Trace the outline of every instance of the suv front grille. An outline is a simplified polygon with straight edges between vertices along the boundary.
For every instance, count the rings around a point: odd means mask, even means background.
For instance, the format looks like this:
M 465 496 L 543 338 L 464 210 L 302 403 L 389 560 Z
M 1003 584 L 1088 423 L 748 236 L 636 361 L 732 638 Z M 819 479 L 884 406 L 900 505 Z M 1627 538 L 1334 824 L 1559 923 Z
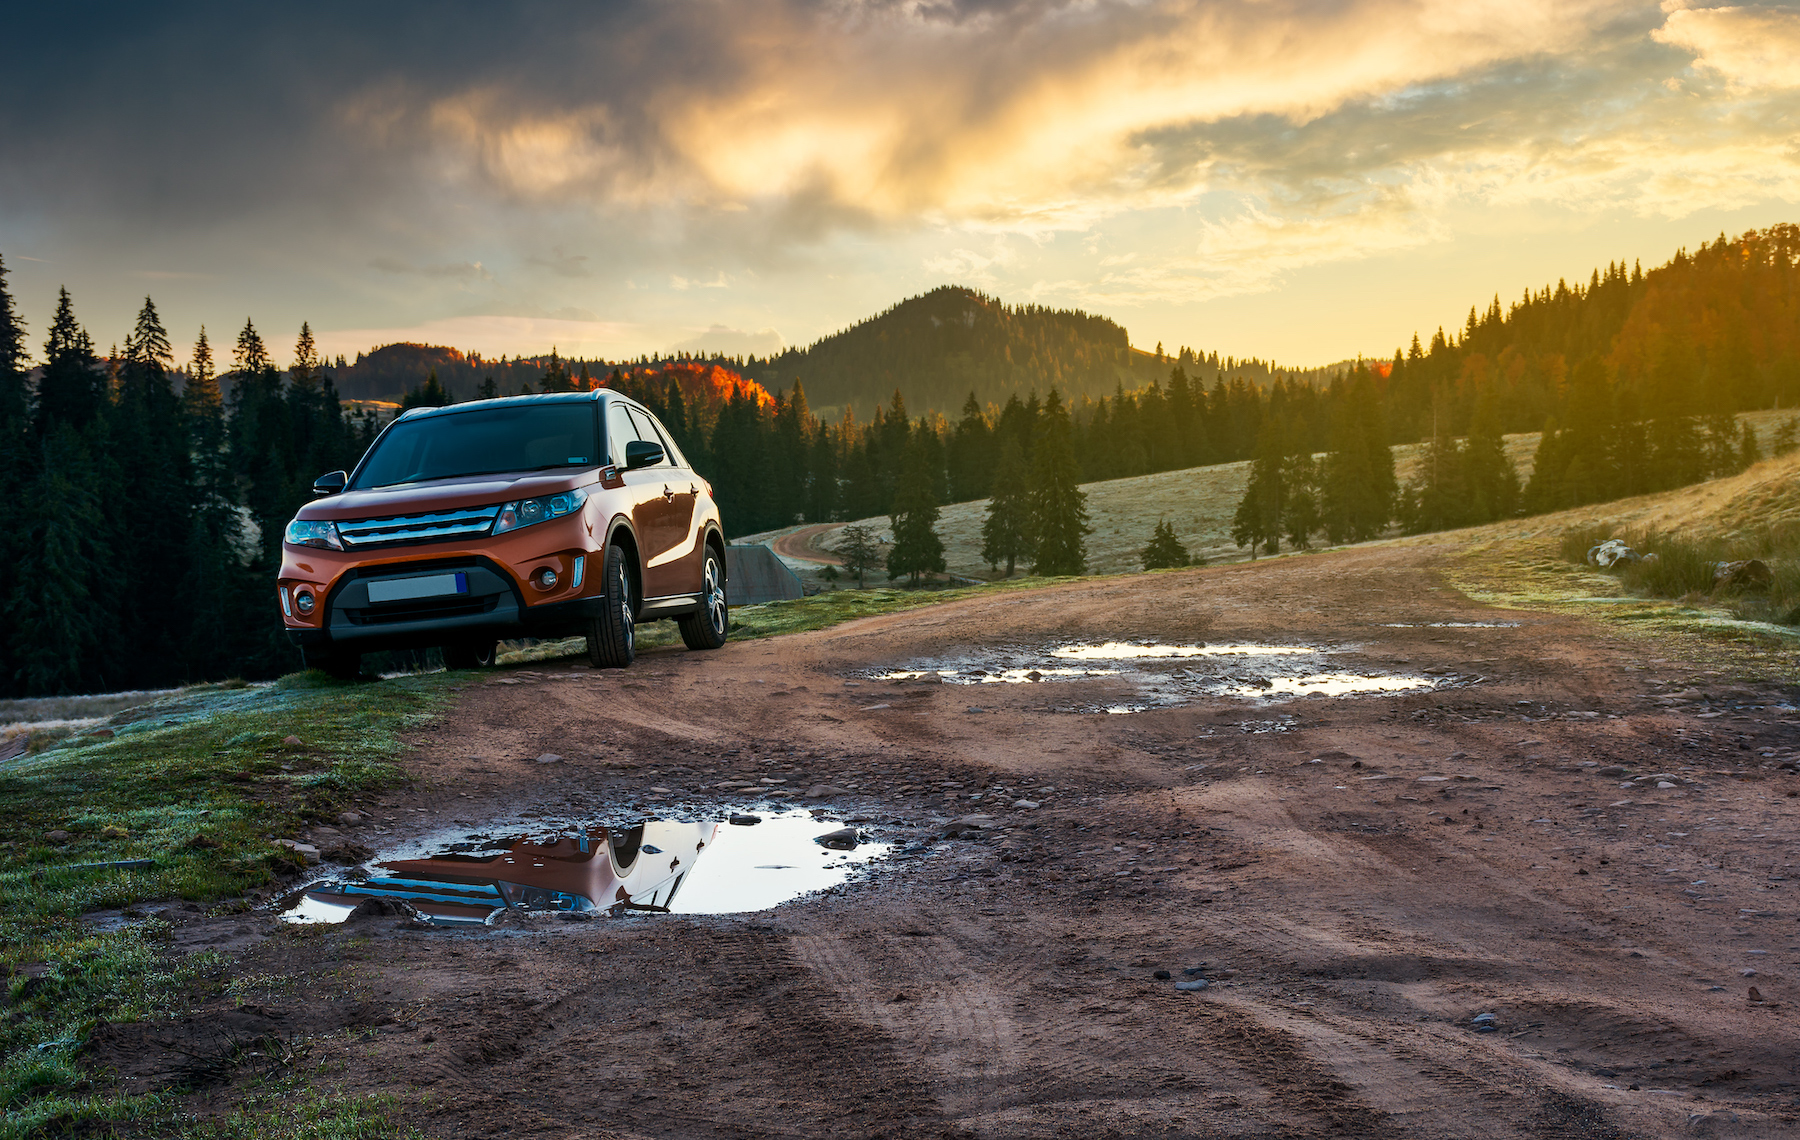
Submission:
M 485 535 L 490 532 L 500 508 L 499 504 L 443 512 L 337 522 L 337 528 L 346 548 L 365 548 L 374 546 L 429 542 Z

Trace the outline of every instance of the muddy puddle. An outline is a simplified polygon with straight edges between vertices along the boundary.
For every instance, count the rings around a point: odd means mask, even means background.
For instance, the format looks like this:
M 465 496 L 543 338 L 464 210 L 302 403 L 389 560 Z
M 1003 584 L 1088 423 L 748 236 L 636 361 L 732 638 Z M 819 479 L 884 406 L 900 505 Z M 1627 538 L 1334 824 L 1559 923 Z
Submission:
M 876 680 L 933 680 L 958 685 L 1042 684 L 1093 679 L 1112 679 L 1135 688 L 1135 698 L 1107 703 L 1064 703 L 1051 706 L 1055 711 L 1129 713 L 1183 705 L 1205 698 L 1232 698 L 1263 705 L 1310 697 L 1339 697 L 1417 691 L 1470 683 L 1474 678 L 1344 668 L 1335 658 L 1350 651 L 1340 647 L 1231 643 L 1168 644 L 1145 640 L 1011 648 L 911 662 L 900 668 L 862 674 Z
M 585 824 L 529 833 L 479 834 L 386 852 L 341 880 L 317 882 L 292 897 L 282 917 L 295 923 L 338 923 L 366 902 L 365 911 L 403 902 L 433 926 L 493 926 L 510 912 L 559 914 L 577 918 L 626 913 L 720 914 L 759 911 L 845 882 L 891 852 L 893 844 L 871 841 L 868 831 L 800 811 L 725 814 L 696 820 L 660 819 L 619 827 Z

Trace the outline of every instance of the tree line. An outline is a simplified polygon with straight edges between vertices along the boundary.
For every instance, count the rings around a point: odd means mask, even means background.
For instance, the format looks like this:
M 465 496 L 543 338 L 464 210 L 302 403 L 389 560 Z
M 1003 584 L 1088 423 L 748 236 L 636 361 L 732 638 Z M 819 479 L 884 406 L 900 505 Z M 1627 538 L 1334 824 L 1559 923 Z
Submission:
M 969 389 L 957 418 L 911 414 L 899 389 L 867 418 L 814 415 L 806 383 L 769 388 L 739 370 L 686 358 L 601 365 L 550 356 L 484 373 L 471 396 L 615 387 L 651 406 L 713 488 L 733 537 L 793 524 L 883 517 L 912 536 L 890 568 L 915 578 L 940 569 L 933 528 L 941 504 L 988 498 L 983 555 L 995 567 L 1079 574 L 1085 559 L 1083 482 L 1248 459 L 1252 470 L 1233 533 L 1254 552 L 1371 537 L 1394 523 L 1417 532 L 1670 487 L 1743 467 L 1757 448 L 1731 417 L 1737 410 L 1800 403 L 1800 229 L 1778 226 L 1705 245 L 1649 272 L 1614 263 L 1577 288 L 1562 283 L 1471 315 L 1463 330 L 1319 377 L 1284 374 L 1262 363 L 1157 352 L 1166 372 L 1146 384 L 1071 400 L 1056 386 L 986 402 Z M 201 329 L 187 365 L 176 369 L 170 337 L 147 297 L 124 346 L 99 355 L 62 291 L 36 365 L 0 268 L 0 616 L 0 693 L 21 694 L 155 686 L 208 678 L 273 676 L 296 663 L 274 617 L 272 591 L 283 529 L 321 471 L 352 467 L 381 425 L 370 411 L 348 411 L 304 323 L 289 368 L 278 368 L 251 321 L 238 332 L 227 369 Z M 1501 444 L 1504 432 L 1544 429 L 1532 479 L 1521 487 Z M 1397 486 L 1390 445 L 1425 441 L 1418 477 Z M 453 392 L 432 371 L 405 396 L 412 405 L 450 402 Z
M 238 332 L 229 370 L 218 370 L 206 330 L 200 329 L 178 392 L 170 337 L 147 297 L 124 345 L 102 358 L 76 316 L 70 294 L 60 291 L 34 381 L 26 336 L 0 267 L 0 582 L 0 692 L 8 696 L 165 687 L 200 679 L 277 676 L 297 665 L 275 617 L 273 590 L 283 530 L 320 472 L 354 465 L 379 428 L 372 415 L 346 413 L 303 324 L 291 368 L 277 369 L 253 323 Z

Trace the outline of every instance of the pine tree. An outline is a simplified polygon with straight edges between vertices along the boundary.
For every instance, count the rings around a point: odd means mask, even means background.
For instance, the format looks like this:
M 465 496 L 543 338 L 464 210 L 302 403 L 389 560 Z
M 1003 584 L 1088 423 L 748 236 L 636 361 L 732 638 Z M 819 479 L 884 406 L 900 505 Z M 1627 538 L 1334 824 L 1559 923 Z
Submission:
M 982 557 L 996 573 L 1000 562 L 1005 561 L 1005 577 L 1011 577 L 1019 560 L 1031 557 L 1031 496 L 1030 474 L 1018 441 L 1008 436 L 1001 444 L 999 461 L 993 477 L 992 495 L 987 507 L 982 528 Z
M 550 363 L 541 379 L 541 391 L 545 393 L 567 392 L 575 390 L 564 363 L 554 347 L 550 357 Z
M 82 427 L 95 419 L 107 397 L 106 377 L 94 355 L 92 340 L 75 318 L 67 288 L 61 290 L 44 349 L 45 363 L 38 387 L 36 428 L 40 436 L 48 436 L 58 423 Z
M 882 565 L 883 560 L 879 542 L 874 532 L 868 527 L 861 524 L 851 524 L 842 529 L 838 543 L 830 549 L 842 558 L 846 571 L 855 575 L 859 589 L 863 588 L 867 572 Z
M 1747 420 L 1741 424 L 1742 432 L 1738 460 L 1738 470 L 1744 470 L 1760 461 L 1762 457 L 1756 434 Z
M 1392 452 L 1385 439 L 1385 417 L 1368 371 L 1359 365 L 1338 403 L 1332 428 L 1331 449 L 1326 456 L 1322 478 L 1322 506 L 1326 532 L 1333 543 L 1363 541 L 1377 536 L 1392 518 L 1396 489 Z
M 1488 390 L 1478 399 L 1469 437 L 1463 447 L 1463 485 L 1465 497 L 1464 518 L 1466 524 L 1480 524 L 1514 516 L 1518 510 L 1520 486 L 1516 469 L 1506 453 L 1495 396 Z
M 437 377 L 436 370 L 432 369 L 423 383 L 407 392 L 401 402 L 401 412 L 415 408 L 430 408 L 447 406 L 451 402 L 447 393 Z
M 1058 392 L 1053 388 L 1044 403 L 1033 448 L 1032 511 L 1033 573 L 1043 575 L 1077 575 L 1085 572 L 1085 536 L 1091 532 L 1085 494 L 1080 488 L 1081 476 L 1074 451 L 1070 419 Z
M 1406 533 L 1414 534 L 1447 529 L 1462 525 L 1466 521 L 1468 510 L 1468 490 L 1465 480 L 1466 455 L 1451 433 L 1447 411 L 1440 398 L 1438 410 L 1432 417 L 1433 432 L 1421 458 L 1418 475 L 1406 489 L 1400 501 L 1401 522 Z
M 0 426 L 12 421 L 23 423 L 30 413 L 27 377 L 29 361 L 24 322 L 19 316 L 5 282 L 8 271 L 0 259 Z
M 949 449 L 949 489 L 951 500 L 958 502 L 977 500 L 989 496 L 995 457 L 993 433 L 972 390 L 962 409 L 962 416 L 956 427 Z
M 223 449 L 225 440 L 223 400 L 211 350 L 204 326 L 202 326 L 193 349 L 182 397 L 182 413 L 187 426 L 199 498 L 203 501 L 215 497 L 222 499 L 228 497 L 228 477 Z
M 1289 456 L 1286 462 L 1284 485 L 1286 496 L 1283 524 L 1285 536 L 1292 547 L 1302 550 L 1309 549 L 1314 534 L 1324 525 L 1320 502 L 1320 468 L 1312 454 L 1303 451 Z
M 1285 425 L 1272 418 L 1264 421 L 1257 438 L 1256 453 L 1246 490 L 1234 513 L 1231 535 L 1235 545 L 1249 548 L 1253 560 L 1259 549 L 1271 555 L 1277 553 L 1284 528 L 1286 458 L 1283 438 L 1286 434 Z
M 1143 569 L 1147 571 L 1156 569 L 1186 567 L 1192 562 L 1189 550 L 1180 542 L 1171 525 L 1165 520 L 1160 520 L 1155 527 L 1149 544 L 1142 550 L 1140 557 Z
M 4 604 L 13 687 L 29 694 L 64 694 L 105 688 L 110 680 L 99 665 L 111 614 L 110 598 L 94 588 L 104 580 L 95 570 L 114 564 L 106 540 L 109 533 L 92 450 L 76 426 L 54 418 L 37 454 L 37 472 L 28 492 L 33 509 L 20 534 L 12 588 Z
M 499 390 L 491 373 L 485 375 L 482 384 L 478 387 L 476 398 L 483 400 L 497 398 L 499 394 Z
M 37 508 L 26 500 L 36 458 L 30 426 L 31 410 L 27 371 L 29 362 L 24 323 L 17 314 L 12 297 L 6 287 L 4 262 L 0 262 L 0 613 L 5 612 L 15 588 L 23 525 L 37 514 Z M 14 669 L 15 637 L 0 637 L 0 696 L 20 692 Z
M 169 340 L 151 298 L 146 297 L 126 343 L 120 367 L 116 404 L 111 408 L 105 463 L 117 467 L 134 489 L 130 496 L 108 496 L 103 500 L 112 546 L 120 567 L 116 632 L 124 660 L 115 672 L 123 683 L 146 688 L 182 680 L 179 667 L 185 610 L 150 600 L 158 597 L 153 581 L 184 578 L 189 556 L 187 540 L 194 499 L 193 475 L 186 429 L 170 374 L 174 362 Z M 144 518 L 156 519 L 157 526 L 142 526 Z
M 943 544 L 935 529 L 939 518 L 939 503 L 933 488 L 927 452 L 922 440 L 915 439 L 909 451 L 900 484 L 896 489 L 894 511 L 888 518 L 894 541 L 887 555 L 886 568 L 890 581 L 905 574 L 915 587 L 926 573 L 943 573 L 946 567 Z
M 1772 452 L 1773 456 L 1783 456 L 1791 453 L 1800 447 L 1800 416 L 1787 418 L 1777 429 L 1774 438 Z
M 234 350 L 234 371 L 243 374 L 257 373 L 274 367 L 263 342 L 251 320 L 247 318 L 244 328 L 240 331 Z

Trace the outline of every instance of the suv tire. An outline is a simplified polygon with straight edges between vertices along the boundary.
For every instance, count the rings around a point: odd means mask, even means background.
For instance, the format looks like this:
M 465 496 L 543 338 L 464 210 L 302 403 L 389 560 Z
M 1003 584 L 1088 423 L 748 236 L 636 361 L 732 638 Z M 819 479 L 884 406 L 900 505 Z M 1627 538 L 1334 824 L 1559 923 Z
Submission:
M 329 648 L 302 648 L 303 665 L 309 669 L 315 669 L 341 680 L 354 680 L 360 675 L 361 653 Z
M 587 635 L 588 659 L 593 668 L 624 668 L 630 665 L 635 655 L 635 636 L 631 594 L 631 578 L 624 549 L 616 544 L 607 546 L 604 567 L 604 604 L 600 616 L 590 620 Z
M 715 548 L 708 544 L 704 561 L 701 603 L 701 609 L 693 614 L 679 618 L 678 625 L 684 644 L 691 650 L 706 650 L 717 649 L 725 644 L 729 630 L 729 610 L 723 568 Z
M 497 641 L 490 639 L 466 641 L 443 646 L 442 650 L 445 667 L 451 670 L 464 670 L 491 667 L 496 661 Z

